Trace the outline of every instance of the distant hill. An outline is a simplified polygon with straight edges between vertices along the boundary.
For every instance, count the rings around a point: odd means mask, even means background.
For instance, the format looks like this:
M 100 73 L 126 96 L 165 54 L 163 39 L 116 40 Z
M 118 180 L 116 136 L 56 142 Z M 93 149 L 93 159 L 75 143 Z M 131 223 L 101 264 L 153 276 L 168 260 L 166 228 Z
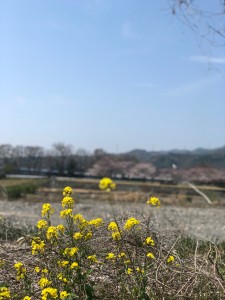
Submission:
M 176 165 L 179 168 L 183 169 L 187 169 L 197 167 L 211 167 L 221 169 L 225 169 L 225 146 L 220 148 L 214 149 L 209 149 L 199 148 L 192 151 L 184 150 L 178 150 L 176 149 L 168 151 L 149 151 L 138 149 L 133 150 L 125 154 L 136 159 L 139 162 L 147 162 L 151 163 L 156 167 L 160 169 L 163 168 L 171 168 L 172 165 Z

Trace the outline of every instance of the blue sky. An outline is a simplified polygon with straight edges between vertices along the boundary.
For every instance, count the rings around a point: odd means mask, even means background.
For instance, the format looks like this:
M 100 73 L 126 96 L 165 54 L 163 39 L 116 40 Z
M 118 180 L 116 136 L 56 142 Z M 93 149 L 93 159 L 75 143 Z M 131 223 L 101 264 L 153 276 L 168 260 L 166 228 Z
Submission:
M 225 145 L 225 47 L 212 47 L 182 24 L 168 11 L 168 1 L 130 0 L 0 0 L 0 144 L 9 143 L 13 145 L 38 145 L 49 149 L 53 143 L 60 142 L 73 145 L 75 150 L 82 147 L 91 152 L 98 147 L 110 152 L 122 152 L 137 148 L 149 150 L 194 149 L 199 147 L 214 148 Z M 211 0 L 209 9 L 216 9 L 217 1 Z

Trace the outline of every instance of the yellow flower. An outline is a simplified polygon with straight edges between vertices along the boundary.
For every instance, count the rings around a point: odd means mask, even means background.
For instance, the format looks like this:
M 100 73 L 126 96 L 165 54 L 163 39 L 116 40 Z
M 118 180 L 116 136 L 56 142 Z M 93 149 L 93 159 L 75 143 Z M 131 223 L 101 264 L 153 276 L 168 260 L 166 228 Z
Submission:
M 124 260 L 124 264 L 129 264 L 130 262 L 130 260 L 126 260 L 125 262 Z
M 91 255 L 86 258 L 94 262 L 98 262 L 97 257 L 96 259 L 96 255 Z
M 64 300 L 65 299 L 71 294 L 66 292 L 68 291 L 63 291 L 61 292 L 60 293 L 60 299 Z
M 123 252 L 121 252 L 118 256 L 118 258 L 124 258 L 122 257 L 126 258 L 127 257 L 125 253 Z
M 66 277 L 64 277 L 62 273 L 59 273 L 57 276 L 57 278 L 65 283 L 69 282 L 68 281 Z
M 44 228 L 43 229 L 48 227 L 48 222 L 45 220 L 40 220 L 37 222 L 37 227 L 40 229 Z
M 79 240 L 82 239 L 83 235 L 81 232 L 75 232 L 73 236 L 73 237 L 75 240 Z
M 44 251 L 45 244 L 44 241 L 43 241 L 38 237 L 34 237 L 32 241 L 32 254 L 34 255 L 39 253 L 43 253 Z
M 76 214 L 75 216 L 74 214 L 73 220 L 74 218 L 74 223 L 78 226 L 80 230 L 82 230 L 88 226 L 89 225 L 88 223 L 81 214 Z
M 93 235 L 91 231 L 90 231 L 86 233 L 84 237 L 86 241 L 87 240 L 90 239 Z
M 14 268 L 18 271 L 16 272 L 20 272 L 23 268 L 23 263 L 19 262 L 17 263 L 15 263 L 14 266 Z
M 63 191 L 63 196 L 68 196 L 72 194 L 72 188 L 68 186 L 64 188 Z
M 56 230 L 59 232 L 60 232 L 64 233 L 65 229 L 66 229 L 64 225 L 62 224 L 60 224 L 56 226 Z
M 48 273 L 48 269 L 44 268 L 42 271 L 42 273 L 43 273 L 47 274 Z
M 73 262 L 70 267 L 72 269 L 77 268 L 78 267 L 78 263 L 77 262 Z
M 50 298 L 47 296 L 49 296 L 55 299 L 58 298 L 58 293 L 56 288 L 49 287 L 44 289 L 43 289 L 41 293 L 42 297 L 41 299 L 44 300 L 46 300 Z
M 48 240 L 49 240 L 53 238 L 57 238 L 58 236 L 57 228 L 54 226 L 49 226 L 47 230 L 46 236 Z
M 140 224 L 140 221 L 135 218 L 129 218 L 126 222 L 124 226 L 125 231 L 126 230 L 130 230 L 136 225 Z
M 14 268 L 16 269 L 17 273 L 16 280 L 18 280 L 18 281 L 25 278 L 26 270 L 26 269 L 22 263 L 20 262 L 14 264 Z
M 26 296 L 21 300 L 31 300 L 31 298 L 32 297 Z
M 106 257 L 106 259 L 110 259 L 108 260 L 112 259 L 115 259 L 116 257 L 116 255 L 115 254 L 111 252 L 112 253 L 108 253 Z
M 75 247 L 71 248 L 65 248 L 65 249 L 63 253 L 64 256 L 67 256 L 72 257 L 73 256 L 78 252 L 79 248 Z
M 173 257 L 172 255 L 168 257 L 167 262 L 168 263 L 173 263 L 175 259 L 174 256 Z
M 57 262 L 59 266 L 64 267 L 68 265 L 69 263 L 69 261 L 63 260 L 64 261 L 59 261 Z
M 90 226 L 91 225 L 92 225 L 96 227 L 101 227 L 99 226 L 103 225 L 103 219 L 101 218 L 98 218 L 94 219 L 88 222 Z
M 72 208 L 73 207 L 74 201 L 72 197 L 67 196 L 63 198 L 62 203 L 62 207 L 65 208 L 65 207 Z
M 47 216 L 49 217 L 50 214 L 53 214 L 54 210 L 49 203 L 45 203 L 44 205 L 43 203 L 42 212 L 42 217 Z
M 155 245 L 154 241 L 151 237 L 147 237 L 144 243 L 145 244 L 153 246 Z
M 112 232 L 112 234 L 111 234 L 113 239 L 116 240 L 120 240 L 121 238 L 121 233 L 118 231 L 114 231 L 116 232 Z
M 112 179 L 105 177 L 101 179 L 99 183 L 99 188 L 102 190 L 110 191 L 116 188 L 116 184 L 112 181 Z
M 62 218 L 66 218 L 67 216 L 72 217 L 72 211 L 73 213 L 72 209 L 64 209 L 66 210 L 62 210 L 60 213 L 60 217 Z
M 136 267 L 137 272 L 144 274 L 144 270 L 139 267 Z
M 36 273 L 39 273 L 40 271 L 40 269 L 37 265 L 34 269 Z
M 52 282 L 47 279 L 48 278 L 42 277 L 39 281 L 38 283 L 41 289 L 42 287 L 42 289 L 50 285 L 51 283 Z
M 153 206 L 157 206 L 160 207 L 160 200 L 156 197 L 151 197 L 147 202 L 147 204 L 149 204 Z
M 149 254 L 148 252 L 146 256 L 149 258 L 154 259 L 155 257 L 153 253 L 149 252 Z
M 0 300 L 7 299 L 7 298 L 11 298 L 10 291 L 7 287 L 0 287 Z
M 119 230 L 118 226 L 116 222 L 113 221 L 109 223 L 108 228 L 109 231 L 119 231 Z
M 129 267 L 126 271 L 126 272 L 129 276 L 132 272 L 133 274 L 133 270 L 130 268 Z

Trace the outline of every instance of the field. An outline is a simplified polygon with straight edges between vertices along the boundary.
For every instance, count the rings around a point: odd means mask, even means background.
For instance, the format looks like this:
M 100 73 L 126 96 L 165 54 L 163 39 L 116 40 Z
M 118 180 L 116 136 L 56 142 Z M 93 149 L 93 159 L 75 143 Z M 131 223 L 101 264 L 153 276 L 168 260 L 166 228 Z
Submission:
M 40 300 L 63 299 L 67 300 L 78 299 L 84 300 L 99 299 L 131 299 L 143 300 L 172 299 L 221 300 L 225 294 L 225 266 L 224 261 L 225 253 L 225 208 L 224 189 L 210 186 L 198 187 L 213 202 L 210 205 L 205 199 L 185 184 L 176 186 L 149 183 L 117 181 L 117 190 L 109 192 L 99 191 L 97 180 L 58 178 L 50 181 L 12 179 L 0 182 L 3 189 L 9 191 L 17 186 L 35 185 L 35 190 L 24 189 L 18 199 L 9 197 L 0 201 L 0 267 L 2 271 L 0 275 L 0 300 L 6 299 L 10 292 L 13 300 Z M 72 216 L 69 211 L 74 205 L 66 203 L 62 212 L 62 191 L 65 186 L 71 186 L 73 190 L 72 196 L 75 202 Z M 36 240 L 32 241 L 33 256 L 30 247 L 33 234 L 44 239 L 44 254 Z M 160 208 L 145 203 L 151 196 L 157 196 L 161 202 Z M 41 226 L 37 233 L 36 224 L 41 219 L 52 222 L 48 229 Z M 50 217 L 47 209 L 43 217 L 43 205 L 47 201 L 55 211 Z M 63 220 L 66 230 L 64 234 L 52 233 Z M 68 249 L 79 249 L 77 253 L 65 259 L 62 255 Z M 71 238 L 74 231 L 81 236 L 79 240 Z M 80 221 L 75 225 L 71 224 L 72 219 Z
M 137 216 L 144 216 L 149 213 L 156 226 L 162 230 L 174 230 L 182 232 L 189 235 L 198 237 L 201 239 L 209 239 L 213 241 L 222 241 L 225 239 L 224 235 L 225 225 L 224 219 L 225 215 L 225 189 L 211 186 L 204 186 L 198 187 L 212 199 L 212 205 L 209 205 L 204 198 L 199 195 L 185 184 L 179 185 L 175 185 L 135 182 L 117 181 L 117 189 L 110 194 L 98 189 L 98 181 L 95 179 L 82 179 L 57 178 L 50 182 L 46 181 L 43 187 L 43 180 L 40 181 L 32 179 L 15 179 L 1 180 L 0 185 L 7 187 L 21 185 L 35 184 L 40 187 L 32 194 L 25 194 L 20 198 L 16 200 L 0 201 L 0 215 L 10 218 L 14 222 L 25 225 L 28 224 L 35 224 L 39 220 L 42 204 L 46 202 L 51 202 L 57 212 L 60 212 L 62 196 L 61 192 L 63 188 L 68 185 L 74 189 L 74 198 L 76 202 L 76 208 L 77 212 L 81 213 L 88 219 L 100 217 L 109 220 L 116 215 L 120 215 L 127 213 Z M 161 202 L 161 208 L 156 210 L 149 209 L 146 212 L 146 202 L 149 196 L 156 196 L 160 198 Z M 57 223 L 59 219 L 57 215 L 53 218 L 53 222 Z

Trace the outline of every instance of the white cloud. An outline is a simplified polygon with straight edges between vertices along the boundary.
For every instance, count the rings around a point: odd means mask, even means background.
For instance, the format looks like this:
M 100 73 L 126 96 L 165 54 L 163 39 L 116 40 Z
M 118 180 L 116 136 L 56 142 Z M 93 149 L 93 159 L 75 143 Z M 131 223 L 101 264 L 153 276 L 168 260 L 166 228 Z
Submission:
M 190 61 L 204 63 L 210 63 L 221 64 L 225 64 L 225 57 L 215 57 L 200 55 L 195 55 L 197 56 L 192 56 L 190 57 Z
M 123 37 L 127 39 L 140 39 L 141 37 L 138 33 L 134 31 L 130 23 L 128 22 L 126 22 L 122 24 L 121 31 Z

